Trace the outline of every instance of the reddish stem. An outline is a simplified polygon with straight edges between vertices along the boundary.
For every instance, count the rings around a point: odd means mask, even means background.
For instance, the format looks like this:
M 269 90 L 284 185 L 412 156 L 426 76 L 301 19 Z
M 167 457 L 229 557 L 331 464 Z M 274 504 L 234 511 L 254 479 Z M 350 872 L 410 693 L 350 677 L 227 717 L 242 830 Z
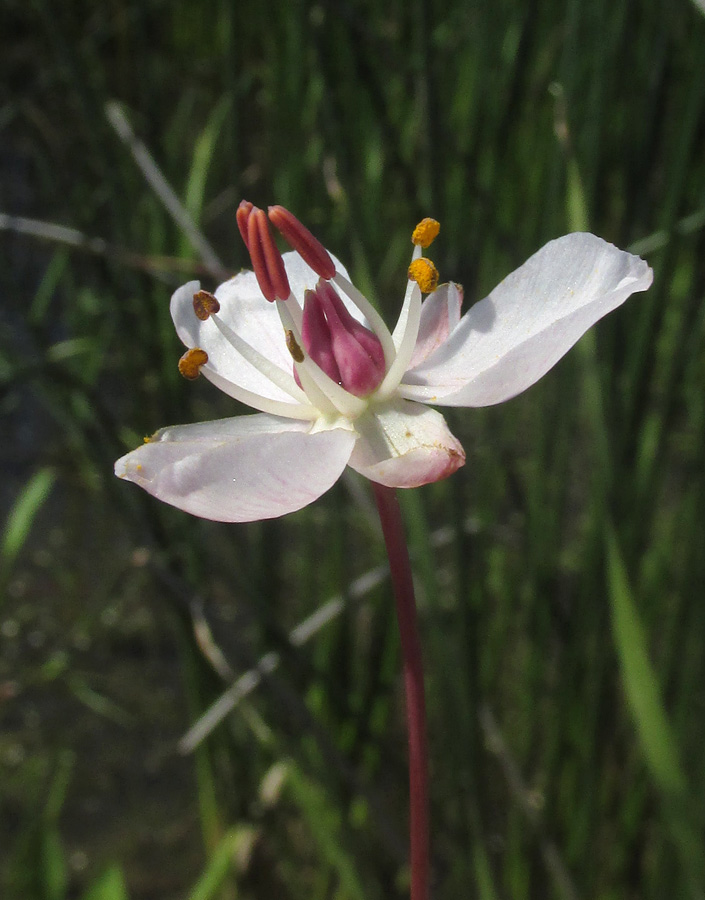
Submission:
M 424 686 L 421 647 L 418 634 L 416 608 L 410 562 L 398 500 L 394 489 L 372 482 L 390 564 L 390 569 L 397 610 L 404 669 L 409 756 L 411 900 L 429 900 L 429 827 L 428 804 L 428 759 Z

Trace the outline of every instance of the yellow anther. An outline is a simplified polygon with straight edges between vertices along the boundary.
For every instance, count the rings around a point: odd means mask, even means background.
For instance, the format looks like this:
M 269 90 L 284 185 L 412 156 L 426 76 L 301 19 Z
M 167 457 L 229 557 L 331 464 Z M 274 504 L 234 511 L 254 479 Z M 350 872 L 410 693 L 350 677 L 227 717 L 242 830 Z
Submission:
M 438 235 L 440 228 L 440 223 L 432 218 L 427 217 L 418 223 L 413 232 L 411 240 L 413 244 L 425 248 L 429 247 Z
M 218 313 L 220 309 L 220 305 L 216 297 L 208 291 L 200 290 L 193 296 L 193 305 L 194 311 L 198 319 L 205 322 L 212 314 Z
M 208 362 L 208 356 L 206 352 L 199 348 L 191 348 L 181 357 L 178 363 L 178 368 L 181 375 L 190 380 L 196 379 L 200 373 L 200 368 Z
M 432 261 L 425 257 L 422 257 L 413 261 L 409 267 L 408 272 L 409 279 L 416 281 L 423 293 L 429 293 L 434 292 L 438 284 L 439 276 L 437 269 Z
M 286 330 L 286 345 L 289 352 L 295 362 L 300 363 L 304 361 L 305 356 L 302 349 L 295 339 L 292 330 Z

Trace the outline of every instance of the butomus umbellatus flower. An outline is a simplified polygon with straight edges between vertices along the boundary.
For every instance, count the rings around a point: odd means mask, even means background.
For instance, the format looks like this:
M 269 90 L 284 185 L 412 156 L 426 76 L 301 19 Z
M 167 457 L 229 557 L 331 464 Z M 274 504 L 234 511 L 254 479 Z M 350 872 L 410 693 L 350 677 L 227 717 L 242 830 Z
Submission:
M 500 403 L 522 392 L 544 375 L 597 320 L 652 283 L 652 271 L 644 261 L 588 233 L 575 233 L 550 242 L 461 317 L 462 289 L 452 282 L 437 287 L 438 272 L 423 252 L 438 234 L 438 222 L 425 218 L 413 232 L 413 255 L 399 320 L 391 333 L 373 305 L 354 287 L 345 269 L 291 213 L 277 205 L 266 213 L 243 200 L 236 219 L 254 266 L 220 285 L 212 295 L 192 281 L 175 291 L 170 310 L 179 336 L 188 349 L 178 367 L 190 379 L 200 373 L 231 397 L 259 410 L 258 414 L 165 428 L 116 463 L 116 472 L 160 499 L 196 515 L 215 520 L 243 522 L 275 517 L 300 509 L 327 491 L 348 465 L 372 481 L 390 487 L 413 487 L 442 479 L 464 465 L 465 452 L 433 405 L 480 407 Z M 270 221 L 294 250 L 281 255 L 271 235 Z

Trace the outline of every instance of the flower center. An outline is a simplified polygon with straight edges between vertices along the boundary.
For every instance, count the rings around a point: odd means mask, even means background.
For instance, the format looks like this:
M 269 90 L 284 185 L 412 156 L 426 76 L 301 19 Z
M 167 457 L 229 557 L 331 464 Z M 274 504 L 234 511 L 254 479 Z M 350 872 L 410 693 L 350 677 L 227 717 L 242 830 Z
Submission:
M 321 278 L 316 288 L 305 292 L 302 325 L 302 336 L 305 350 L 326 374 L 350 393 L 359 397 L 366 397 L 379 386 L 385 376 L 385 360 L 383 347 L 378 337 L 353 317 L 331 284 Z
M 211 319 L 222 336 L 242 359 L 258 370 L 294 401 L 276 400 L 255 393 L 225 377 L 209 364 L 206 355 L 198 347 L 179 364 L 185 377 L 196 377 L 203 366 L 207 377 L 232 396 L 264 412 L 295 418 L 334 421 L 344 418 L 351 422 L 363 415 L 371 403 L 383 403 L 393 397 L 411 360 L 418 335 L 421 311 L 421 294 L 435 290 L 438 276 L 433 264 L 422 255 L 438 233 L 439 225 L 434 219 L 424 219 L 411 235 L 414 248 L 406 295 L 393 336 L 375 308 L 338 269 L 333 259 L 313 234 L 292 213 L 280 206 L 271 206 L 267 213 L 244 200 L 237 209 L 237 224 L 252 261 L 252 267 L 261 292 L 266 301 L 275 303 L 293 365 L 293 374 L 263 355 L 221 318 L 218 298 L 200 289 L 193 297 L 193 312 L 200 321 Z M 302 303 L 292 292 L 283 258 L 273 239 L 270 222 L 320 279 L 313 289 L 305 289 Z M 363 325 L 350 310 L 350 304 L 357 309 L 368 325 Z
M 392 336 L 378 313 L 336 268 L 333 259 L 318 240 L 292 213 L 280 206 L 269 207 L 268 215 L 244 200 L 237 209 L 238 226 L 251 258 L 254 272 L 265 300 L 276 301 L 293 361 L 295 382 L 322 412 L 356 418 L 367 408 L 363 401 L 379 387 L 397 356 Z M 277 228 L 289 244 L 319 277 L 316 288 L 304 292 L 303 307 L 292 293 L 281 256 L 271 234 L 269 221 Z M 373 326 L 368 328 L 355 319 L 343 302 L 338 291 L 346 295 Z

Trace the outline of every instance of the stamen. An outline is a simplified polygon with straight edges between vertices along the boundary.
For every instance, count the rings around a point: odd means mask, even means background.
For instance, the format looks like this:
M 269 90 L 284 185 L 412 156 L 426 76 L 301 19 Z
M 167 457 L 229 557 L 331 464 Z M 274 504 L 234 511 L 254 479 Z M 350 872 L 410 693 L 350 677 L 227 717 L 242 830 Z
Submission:
M 213 322 L 224 337 L 237 353 L 278 387 L 297 401 L 306 403 L 307 399 L 304 392 L 298 387 L 290 374 L 282 369 L 275 363 L 264 356 L 232 329 L 217 314 L 212 317 Z
M 311 374 L 303 364 L 295 365 L 295 374 L 302 387 L 310 401 L 319 410 L 319 414 L 336 417 L 341 414 L 338 409 L 316 383 Z
M 250 201 L 242 200 L 238 207 L 236 214 L 236 220 L 241 236 L 249 252 L 248 233 L 248 222 L 253 205 Z
M 271 301 L 288 298 L 291 292 L 282 257 L 273 240 L 265 213 L 256 207 L 249 212 L 247 223 L 247 244 L 254 270 L 260 289 L 267 300 Z
M 291 330 L 286 330 L 286 345 L 289 352 L 295 362 L 302 363 L 305 357 L 303 350 L 296 341 Z
M 289 402 L 270 399 L 233 383 L 208 366 L 203 373 L 209 381 L 229 396 L 245 405 L 269 414 L 299 420 L 315 421 L 320 415 L 320 411 L 308 402 Z
M 330 337 L 325 319 L 318 305 L 310 302 L 315 292 L 309 290 L 305 292 L 305 310 L 300 324 L 293 318 L 291 302 L 278 302 L 280 317 L 285 329 L 287 347 L 294 360 L 294 381 L 305 393 L 307 399 L 327 415 L 337 415 L 339 411 L 316 383 L 305 366 L 301 365 L 306 359 L 305 347 L 312 362 L 334 381 L 338 383 L 340 376 L 330 346 Z M 300 343 L 291 326 L 292 321 L 300 336 Z M 314 346 L 318 348 L 312 356 Z M 296 309 L 300 310 L 297 304 Z
M 178 369 L 181 375 L 190 380 L 195 380 L 199 376 L 201 367 L 208 362 L 208 356 L 206 352 L 199 348 L 190 348 L 179 360 L 178 365 Z
M 220 308 L 220 304 L 216 297 L 208 291 L 200 290 L 193 296 L 193 306 L 195 314 L 199 320 L 206 321 L 210 316 L 219 312 Z
M 413 261 L 410 265 L 408 271 L 408 275 L 409 279 L 415 281 L 419 286 L 422 292 L 426 293 L 430 293 L 434 291 L 438 284 L 439 275 L 435 266 L 432 261 L 425 257 L 422 257 Z
M 407 369 L 417 341 L 420 323 L 422 303 L 421 292 L 418 285 L 410 282 L 406 292 L 404 304 L 394 333 L 398 343 L 396 359 L 388 370 L 382 382 L 377 391 L 377 398 L 381 400 L 391 397 L 401 381 Z
M 269 219 L 290 245 L 318 275 L 326 280 L 333 278 L 336 270 L 332 259 L 329 253 L 312 233 L 290 212 L 282 206 L 277 205 L 268 207 Z
M 314 362 L 309 355 L 304 355 L 304 360 L 297 365 L 303 388 L 312 402 L 324 412 L 331 408 L 347 418 L 354 419 L 361 415 L 367 407 L 366 402 L 350 393 L 334 381 Z M 277 306 L 285 331 L 291 331 L 294 339 L 299 346 L 304 346 L 304 341 L 285 303 L 279 302 Z M 310 379 L 320 395 L 320 399 L 313 394 L 307 383 Z
M 406 288 L 402 308 L 392 333 L 394 344 L 398 351 L 400 345 L 407 330 L 408 318 L 410 307 L 410 303 L 413 292 L 419 291 L 418 285 L 414 281 L 408 280 Z
M 438 235 L 440 228 L 440 223 L 432 218 L 427 217 L 418 223 L 413 232 L 411 239 L 413 244 L 424 248 L 428 248 Z

